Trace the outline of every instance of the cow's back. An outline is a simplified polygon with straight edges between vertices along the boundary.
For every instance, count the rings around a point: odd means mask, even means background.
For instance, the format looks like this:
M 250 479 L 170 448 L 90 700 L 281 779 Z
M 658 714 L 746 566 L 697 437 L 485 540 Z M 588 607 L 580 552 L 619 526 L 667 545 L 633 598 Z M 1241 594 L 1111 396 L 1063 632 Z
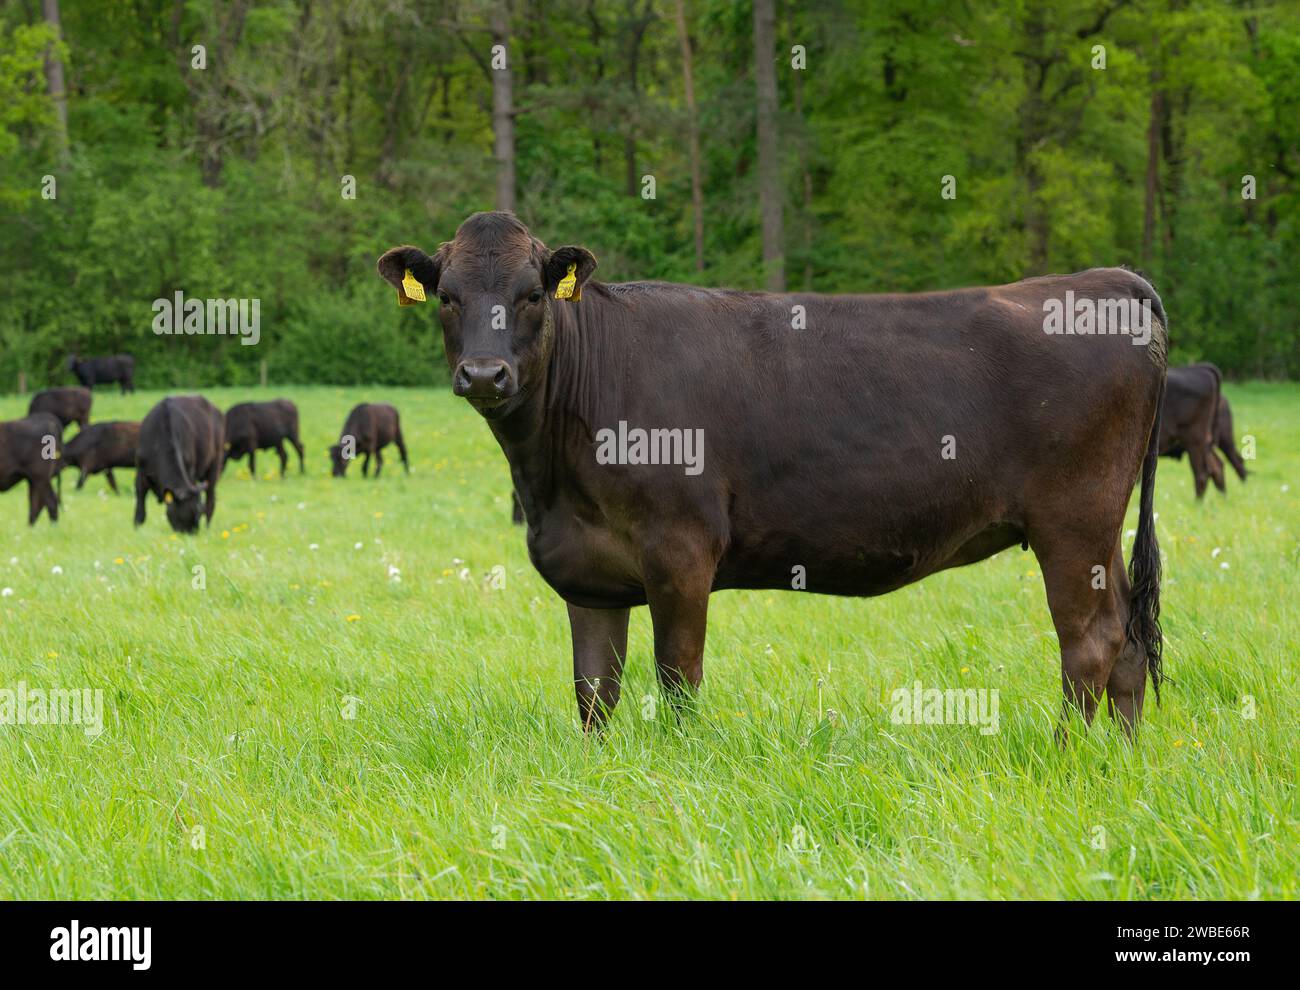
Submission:
M 819 571 L 843 576 L 846 586 L 813 590 L 887 591 L 982 548 L 1017 543 L 1035 497 L 1064 481 L 1078 486 L 1080 497 L 1126 498 L 1136 481 L 1164 374 L 1165 338 L 1158 298 L 1144 280 L 1122 269 L 1103 269 L 994 287 L 915 295 L 839 296 L 752 294 L 645 283 L 593 287 L 597 306 L 571 308 L 585 356 L 559 368 L 572 405 L 589 433 L 571 441 L 558 501 L 530 524 L 530 550 L 545 575 L 548 559 L 571 556 L 564 543 L 597 538 L 635 545 L 665 512 L 715 534 L 722 548 L 717 587 L 789 585 L 791 563 L 822 561 Z M 1045 332 L 1045 305 L 1066 292 L 1152 302 L 1151 342 L 1137 347 L 1131 335 L 1053 335 Z M 596 462 L 594 451 L 600 430 L 701 430 L 704 454 L 697 474 L 678 467 Z M 1126 450 L 1123 478 L 1089 476 L 1087 449 Z M 622 578 L 614 576 L 590 601 L 608 597 Z M 611 552 L 602 544 L 584 548 L 598 557 Z

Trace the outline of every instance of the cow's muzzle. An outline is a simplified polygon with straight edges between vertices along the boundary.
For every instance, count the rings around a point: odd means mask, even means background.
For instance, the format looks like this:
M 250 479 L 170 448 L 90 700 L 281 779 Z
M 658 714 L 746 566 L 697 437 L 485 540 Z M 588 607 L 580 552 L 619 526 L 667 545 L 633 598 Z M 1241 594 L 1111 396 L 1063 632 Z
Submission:
M 498 359 L 468 359 L 459 363 L 453 376 L 453 390 L 456 395 L 475 401 L 498 402 L 514 397 L 518 390 L 518 385 L 513 371 L 505 361 Z

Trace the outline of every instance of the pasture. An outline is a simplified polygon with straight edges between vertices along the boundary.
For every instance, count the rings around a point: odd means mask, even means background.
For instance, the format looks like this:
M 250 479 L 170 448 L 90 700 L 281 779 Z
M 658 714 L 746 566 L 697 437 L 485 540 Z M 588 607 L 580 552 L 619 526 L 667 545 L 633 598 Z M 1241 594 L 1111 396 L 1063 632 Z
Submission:
M 857 601 L 788 593 L 727 592 L 713 596 L 699 710 L 679 723 L 658 697 L 646 610 L 634 611 L 623 699 L 604 741 L 584 739 L 577 726 L 566 610 L 528 564 L 523 529 L 511 526 L 509 472 L 485 424 L 449 391 L 315 387 L 206 390 L 217 406 L 282 395 L 299 403 L 308 469 L 280 481 L 274 452 L 261 451 L 256 482 L 242 461 L 223 476 L 212 528 L 193 538 L 174 537 L 155 501 L 141 530 L 132 529 L 131 471 L 119 471 L 120 497 L 97 475 L 78 494 L 66 472 L 61 523 L 27 528 L 25 485 L 0 496 L 0 686 L 102 688 L 104 727 L 97 737 L 76 726 L 0 726 L 0 898 L 1283 898 L 1300 894 L 1300 683 L 1300 385 L 1228 385 L 1238 432 L 1258 440 L 1251 480 L 1195 502 L 1187 463 L 1161 459 L 1157 486 L 1168 685 L 1132 747 L 1105 715 L 1061 749 L 1052 738 L 1061 698 L 1059 660 L 1035 558 L 1016 549 L 881 598 Z M 389 400 L 400 409 L 413 464 L 408 478 L 392 452 L 381 479 L 330 479 L 326 451 L 355 402 Z M 894 724 L 890 693 L 919 681 L 927 688 L 997 689 L 999 727 Z M 164 393 L 97 391 L 92 420 L 141 417 Z M 0 398 L 0 419 L 23 415 L 26 398 Z

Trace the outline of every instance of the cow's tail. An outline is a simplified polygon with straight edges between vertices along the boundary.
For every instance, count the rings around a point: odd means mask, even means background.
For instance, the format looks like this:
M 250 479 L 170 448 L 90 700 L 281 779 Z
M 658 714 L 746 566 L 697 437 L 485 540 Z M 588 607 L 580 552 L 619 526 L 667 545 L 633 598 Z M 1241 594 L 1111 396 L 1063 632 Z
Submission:
M 1144 654 L 1158 704 L 1164 678 L 1161 667 L 1163 643 L 1160 621 L 1160 594 L 1161 562 L 1154 516 L 1154 489 L 1158 460 L 1161 417 L 1166 385 L 1165 374 L 1162 368 L 1156 405 L 1142 468 L 1138 523 L 1128 569 L 1130 581 L 1129 617 L 1126 631 L 1128 640 Z

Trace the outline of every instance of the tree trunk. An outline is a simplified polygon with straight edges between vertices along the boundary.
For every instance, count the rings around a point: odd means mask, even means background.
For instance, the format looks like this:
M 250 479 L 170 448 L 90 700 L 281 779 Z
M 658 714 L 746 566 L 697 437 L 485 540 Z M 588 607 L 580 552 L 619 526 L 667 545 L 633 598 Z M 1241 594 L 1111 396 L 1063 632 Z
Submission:
M 754 48 L 758 149 L 758 174 L 762 239 L 762 255 L 766 286 L 769 291 L 784 292 L 786 285 L 784 267 L 784 242 L 780 167 L 777 132 L 777 88 L 775 72 L 775 27 L 774 0 L 754 0 Z
M 507 55 L 503 68 L 492 68 L 494 153 L 496 162 L 496 209 L 503 211 L 516 211 L 516 156 L 514 126 L 513 88 L 508 10 L 506 0 L 497 0 L 492 9 L 491 25 L 493 44 L 502 46 Z
M 802 290 L 810 293 L 813 288 L 813 238 L 812 179 L 809 161 L 807 122 L 804 118 L 804 105 L 803 70 L 795 69 L 793 73 L 793 88 L 794 110 L 801 124 L 802 131 L 797 142 L 802 194 L 802 215 L 800 219 L 804 266 Z
M 1157 72 L 1153 74 L 1147 140 L 1147 161 L 1145 185 L 1143 235 L 1142 242 L 1142 257 L 1145 265 L 1150 266 L 1155 239 L 1157 201 L 1160 194 L 1159 178 L 1160 170 L 1160 148 L 1164 114 L 1162 93 Z
M 686 21 L 684 0 L 676 0 L 675 13 L 677 32 L 682 54 L 685 96 L 688 113 L 688 139 L 692 189 L 692 205 L 694 226 L 695 266 L 697 273 L 705 270 L 704 253 L 703 191 L 701 174 L 699 129 L 693 77 L 693 55 Z
M 646 30 L 653 19 L 649 0 L 644 3 L 642 8 L 638 13 L 634 0 L 628 0 L 628 83 L 634 106 L 639 102 L 639 69 L 640 51 Z M 637 118 L 635 109 L 628 116 L 624 138 L 624 151 L 627 194 L 634 197 L 640 193 L 640 176 L 637 164 Z
M 64 74 L 64 68 L 61 60 L 51 46 L 47 51 L 44 63 L 44 68 L 49 94 L 54 104 L 56 112 L 56 137 L 60 162 L 66 163 L 69 153 L 69 143 L 67 113 L 67 97 Z M 60 13 L 58 0 L 42 0 L 42 13 L 44 21 L 53 27 L 56 37 L 61 39 Z

